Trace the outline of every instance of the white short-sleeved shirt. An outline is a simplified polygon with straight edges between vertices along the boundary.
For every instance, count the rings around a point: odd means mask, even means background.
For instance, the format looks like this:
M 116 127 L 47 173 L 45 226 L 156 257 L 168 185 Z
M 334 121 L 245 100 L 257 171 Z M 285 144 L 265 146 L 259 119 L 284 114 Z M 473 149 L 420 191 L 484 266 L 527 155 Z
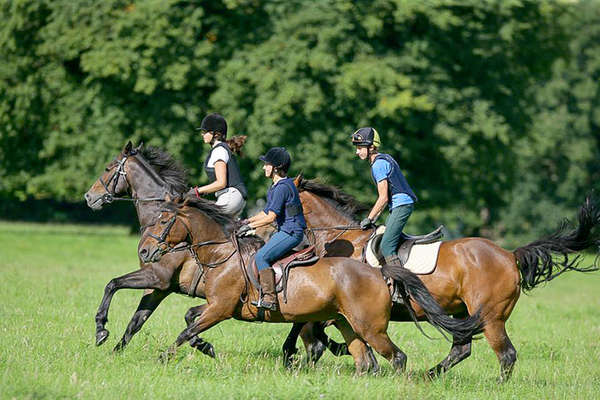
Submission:
M 214 168 L 216 162 L 220 160 L 225 161 L 226 165 L 229 160 L 229 155 L 226 149 L 221 146 L 219 146 L 219 147 L 213 150 L 210 158 L 207 164 L 208 169 L 209 168 Z M 216 142 L 213 147 L 217 146 L 217 145 L 222 142 Z

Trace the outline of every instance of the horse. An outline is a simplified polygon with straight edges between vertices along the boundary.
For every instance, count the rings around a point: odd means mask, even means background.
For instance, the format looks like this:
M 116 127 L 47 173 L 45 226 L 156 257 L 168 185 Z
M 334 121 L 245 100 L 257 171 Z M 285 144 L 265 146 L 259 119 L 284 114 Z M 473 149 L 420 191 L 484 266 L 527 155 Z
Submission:
M 145 147 L 141 144 L 135 148 L 129 141 L 114 160 L 107 165 L 104 172 L 84 195 L 87 205 L 94 210 L 99 210 L 105 205 L 118 200 L 129 200 L 134 203 L 137 213 L 142 234 L 153 224 L 161 209 L 165 196 L 177 196 L 188 191 L 185 171 L 169 154 L 155 147 Z M 96 315 L 96 345 L 101 346 L 107 339 L 110 333 L 106 328 L 111 300 L 116 291 L 126 288 L 131 289 L 145 289 L 139 304 L 120 341 L 115 347 L 113 351 L 122 351 L 163 300 L 172 292 L 193 296 L 204 297 L 203 282 L 194 283 L 194 278 L 199 270 L 192 253 L 180 252 L 167 255 L 158 262 L 148 263 L 140 262 L 140 269 L 113 279 L 106 285 L 103 297 Z M 198 337 L 190 342 L 191 346 L 212 357 L 215 356 L 214 347 Z M 186 315 L 185 319 L 188 324 L 203 310 L 203 306 L 199 306 Z M 131 198 L 117 197 L 129 193 Z
M 512 312 L 522 291 L 527 292 L 567 271 L 591 272 L 598 269 L 594 266 L 579 268 L 579 255 L 570 261 L 568 255 L 599 245 L 600 237 L 597 227 L 600 223 L 600 211 L 596 201 L 588 197 L 580 208 L 578 215 L 578 227 L 570 229 L 567 220 L 552 234 L 511 251 L 502 248 L 485 238 L 471 237 L 441 242 L 436 269 L 430 275 L 418 275 L 421 281 L 447 313 L 458 318 L 464 318 L 479 310 L 484 323 L 484 335 L 497 356 L 500 366 L 500 381 L 506 381 L 510 376 L 517 358 L 517 353 L 506 331 L 505 324 Z M 362 260 L 362 250 L 373 232 L 358 229 L 356 213 L 367 209 L 351 196 L 335 187 L 299 176 L 294 180 L 299 190 L 308 230 L 313 232 L 317 250 L 327 256 L 342 256 Z M 471 355 L 471 337 L 464 340 L 454 337 L 448 356 L 427 372 L 431 378 L 447 371 Z M 317 323 L 313 328 L 307 325 L 302 329 L 321 333 L 303 336 L 307 349 L 311 344 L 305 340 L 331 344 L 329 340 Z M 390 320 L 395 321 L 411 321 L 406 306 L 394 303 Z M 314 363 L 319 358 L 324 346 L 311 346 L 316 350 L 312 355 Z M 295 343 L 298 332 L 297 328 L 286 338 L 286 343 Z M 423 317 L 423 311 L 414 305 L 418 317 Z M 347 354 L 341 348 L 333 354 Z
M 363 373 L 374 365 L 367 344 L 389 361 L 396 371 L 404 371 L 407 357 L 388 337 L 387 328 L 391 310 L 391 298 L 382 274 L 388 272 L 406 288 L 406 294 L 427 313 L 432 324 L 462 338 L 481 332 L 481 322 L 478 315 L 463 321 L 457 321 L 443 313 L 417 277 L 403 267 L 382 271 L 368 267 L 359 261 L 344 257 L 321 258 L 309 266 L 292 268 L 289 273 L 285 298 L 279 295 L 279 311 L 260 311 L 251 301 L 260 298 L 259 290 L 251 285 L 246 266 L 250 258 L 264 242 L 252 237 L 239 240 L 235 233 L 233 221 L 212 203 L 202 199 L 188 198 L 184 200 L 166 202 L 156 224 L 149 227 L 138 248 L 139 258 L 147 263 L 160 261 L 163 255 L 192 250 L 195 254 L 198 265 L 203 268 L 204 290 L 208 305 L 193 323 L 180 333 L 175 342 L 163 355 L 164 360 L 171 358 L 180 345 L 222 321 L 233 318 L 243 321 L 287 322 L 299 323 L 332 319 L 342 334 L 355 363 L 357 373 Z

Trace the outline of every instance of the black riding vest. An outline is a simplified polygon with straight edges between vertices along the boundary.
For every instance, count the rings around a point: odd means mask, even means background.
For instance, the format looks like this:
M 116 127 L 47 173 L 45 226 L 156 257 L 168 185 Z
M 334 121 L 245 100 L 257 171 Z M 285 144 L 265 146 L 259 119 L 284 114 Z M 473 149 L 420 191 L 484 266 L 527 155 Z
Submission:
M 240 191 L 240 192 L 245 200 L 247 197 L 247 190 L 243 182 L 237 162 L 229 146 L 225 142 L 221 142 L 212 148 L 207 157 L 204 164 L 204 168 L 211 183 L 216 181 L 215 167 L 209 168 L 208 163 L 211 157 L 213 151 L 219 147 L 223 147 L 227 151 L 229 158 L 228 162 L 226 163 L 227 171 L 227 177 L 226 188 L 233 187 Z

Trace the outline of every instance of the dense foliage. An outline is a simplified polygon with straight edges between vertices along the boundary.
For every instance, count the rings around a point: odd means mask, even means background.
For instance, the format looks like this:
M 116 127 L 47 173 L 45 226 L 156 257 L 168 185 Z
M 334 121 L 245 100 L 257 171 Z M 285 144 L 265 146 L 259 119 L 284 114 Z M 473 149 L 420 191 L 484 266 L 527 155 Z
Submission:
M 421 202 L 410 223 L 414 231 L 443 222 L 457 234 L 519 239 L 550 230 L 562 216 L 570 216 L 597 180 L 600 169 L 598 151 L 600 48 L 600 4 L 594 2 L 437 0 L 421 1 L 391 0 L 359 1 L 342 0 L 270 1 L 242 0 L 178 1 L 2 0 L 0 4 L 0 174 L 0 200 L 12 203 L 30 198 L 76 201 L 128 139 L 164 147 L 184 163 L 194 184 L 206 179 L 200 167 L 207 149 L 193 129 L 207 112 L 218 111 L 227 117 L 231 133 L 249 135 L 241 165 L 251 192 L 251 203 L 265 194 L 267 186 L 256 158 L 272 145 L 286 145 L 293 155 L 293 171 L 334 183 L 366 202 L 376 198 L 366 165 L 358 160 L 347 138 L 358 127 L 371 124 L 382 134 L 383 151 L 396 156 Z

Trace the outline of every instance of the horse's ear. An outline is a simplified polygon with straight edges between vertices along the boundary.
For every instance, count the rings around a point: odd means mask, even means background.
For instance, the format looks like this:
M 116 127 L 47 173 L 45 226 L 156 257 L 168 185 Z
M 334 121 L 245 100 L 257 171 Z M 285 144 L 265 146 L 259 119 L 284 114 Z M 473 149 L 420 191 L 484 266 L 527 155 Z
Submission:
M 133 147 L 132 142 L 130 141 L 128 141 L 123 150 L 123 154 L 129 154 L 131 151 Z
M 168 193 L 166 195 L 165 193 L 164 201 L 167 202 L 172 202 L 173 200 L 172 196 Z
M 303 174 L 301 171 L 296 177 L 294 180 L 294 183 L 296 187 L 299 187 L 303 179 Z
M 139 144 L 134 150 L 137 152 L 141 151 L 141 150 L 143 146 L 143 142 L 140 142 Z

